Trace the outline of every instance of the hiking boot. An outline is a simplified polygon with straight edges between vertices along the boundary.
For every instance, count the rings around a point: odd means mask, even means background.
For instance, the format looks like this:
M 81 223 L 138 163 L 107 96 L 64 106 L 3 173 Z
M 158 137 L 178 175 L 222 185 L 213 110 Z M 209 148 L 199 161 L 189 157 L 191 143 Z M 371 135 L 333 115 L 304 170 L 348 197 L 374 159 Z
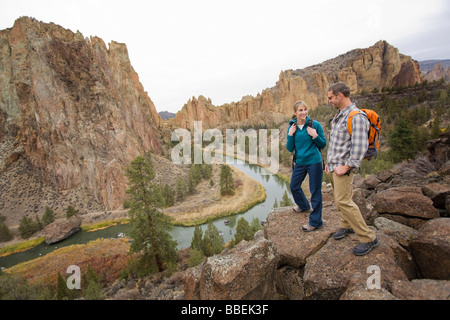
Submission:
M 311 211 L 311 209 L 307 209 L 303 210 L 298 207 L 294 208 L 293 207 L 293 211 L 297 213 L 310 213 Z
M 308 222 L 308 224 L 302 226 L 302 230 L 305 232 L 309 232 L 319 229 L 323 228 L 323 225 L 318 227 L 311 226 Z
M 378 247 L 380 243 L 377 238 L 374 241 L 366 243 L 360 243 L 354 248 L 353 253 L 358 256 L 360 256 L 364 255 L 368 253 L 374 248 Z
M 339 240 L 343 238 L 348 234 L 353 234 L 354 232 L 355 231 L 351 228 L 345 229 L 347 228 L 340 228 L 337 232 L 333 234 L 333 238 L 336 240 Z

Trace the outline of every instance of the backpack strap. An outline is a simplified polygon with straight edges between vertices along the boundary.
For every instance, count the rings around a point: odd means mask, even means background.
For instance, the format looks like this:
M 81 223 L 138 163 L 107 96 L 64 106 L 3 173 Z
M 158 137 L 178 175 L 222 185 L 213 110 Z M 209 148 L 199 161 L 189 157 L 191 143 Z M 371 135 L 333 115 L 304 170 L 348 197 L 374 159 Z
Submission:
M 347 118 L 347 124 L 348 130 L 351 136 L 352 134 L 352 124 L 351 126 L 352 120 L 355 115 L 360 113 L 365 115 L 365 113 L 359 110 L 355 110 L 351 112 L 350 112 Z

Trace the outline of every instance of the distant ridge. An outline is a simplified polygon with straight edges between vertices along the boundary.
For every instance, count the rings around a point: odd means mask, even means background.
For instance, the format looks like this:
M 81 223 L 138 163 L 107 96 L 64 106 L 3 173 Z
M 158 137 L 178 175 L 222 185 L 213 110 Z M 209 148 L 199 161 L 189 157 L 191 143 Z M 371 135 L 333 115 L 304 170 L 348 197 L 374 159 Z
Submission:
M 435 64 L 442 63 L 442 66 L 445 68 L 450 67 L 450 59 L 441 60 L 435 59 L 437 60 L 429 60 L 419 61 L 420 68 L 422 72 L 422 74 L 425 74 L 432 70 Z
M 160 117 L 164 120 L 167 120 L 175 117 L 177 115 L 174 113 L 172 113 L 168 111 L 163 111 L 158 113 Z

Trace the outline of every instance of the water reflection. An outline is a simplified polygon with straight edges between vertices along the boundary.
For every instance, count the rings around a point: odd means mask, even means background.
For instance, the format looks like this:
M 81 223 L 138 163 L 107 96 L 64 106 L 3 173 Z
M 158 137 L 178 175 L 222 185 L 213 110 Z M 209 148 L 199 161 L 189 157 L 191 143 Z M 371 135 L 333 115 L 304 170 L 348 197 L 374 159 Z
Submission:
M 273 207 L 276 199 L 279 204 L 282 199 L 284 192 L 287 191 L 289 197 L 293 201 L 289 186 L 287 182 L 278 176 L 271 174 L 268 170 L 257 165 L 249 164 L 242 160 L 232 159 L 227 159 L 227 164 L 235 167 L 259 182 L 263 185 L 266 191 L 266 197 L 265 201 L 240 214 L 218 219 L 212 222 L 222 234 L 225 242 L 232 240 L 235 234 L 237 222 L 242 216 L 250 223 L 255 218 L 264 221 Z M 128 236 L 131 230 L 131 226 L 127 224 L 122 225 L 118 225 L 92 232 L 80 231 L 68 239 L 52 245 L 47 245 L 44 243 L 24 252 L 14 254 L 0 258 L 0 267 L 9 267 L 21 262 L 33 259 L 46 254 L 58 248 L 70 245 L 81 244 L 100 238 L 112 238 L 117 236 L 121 232 Z M 194 227 L 188 227 L 174 226 L 171 233 L 173 238 L 178 244 L 178 249 L 190 247 L 194 231 Z M 206 231 L 207 224 L 201 226 L 203 232 Z

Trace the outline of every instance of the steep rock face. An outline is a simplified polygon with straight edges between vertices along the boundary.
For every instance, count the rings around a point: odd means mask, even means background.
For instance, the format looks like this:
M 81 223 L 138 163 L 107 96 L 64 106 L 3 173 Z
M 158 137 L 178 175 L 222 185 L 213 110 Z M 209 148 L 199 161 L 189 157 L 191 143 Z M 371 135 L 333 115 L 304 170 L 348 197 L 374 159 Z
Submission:
M 158 127 L 161 120 L 152 102 L 140 83 L 137 73 L 132 68 L 125 44 L 112 42 L 107 50 L 104 42 L 97 37 L 85 38 L 79 33 L 74 33 L 52 23 L 48 24 L 24 17 L 17 20 L 12 28 L 0 31 L 0 143 L 15 141 L 16 148 L 23 148 L 22 156 L 44 177 L 63 192 L 82 186 L 87 187 L 99 202 L 110 208 L 118 208 L 123 202 L 126 184 L 123 172 L 132 159 L 148 150 L 159 152 Z
M 296 70 L 287 70 L 280 73 L 279 79 L 275 86 L 264 90 L 255 97 L 247 96 L 238 102 L 215 107 L 210 100 L 203 97 L 190 100 L 177 114 L 172 122 L 176 127 L 193 128 L 193 121 L 202 121 L 203 128 L 214 128 L 226 123 L 241 122 L 256 118 L 256 124 L 262 120 L 266 123 L 274 122 L 273 117 L 280 114 L 288 116 L 293 114 L 292 106 L 295 101 L 302 99 L 312 108 L 327 103 L 327 88 L 333 83 L 340 81 L 346 82 L 350 87 L 353 94 L 359 91 L 371 91 L 376 88 L 413 85 L 423 81 L 418 62 L 413 60 L 409 57 L 399 53 L 398 49 L 392 46 L 385 41 L 379 41 L 371 47 L 364 49 L 356 49 L 320 64 L 302 69 Z

